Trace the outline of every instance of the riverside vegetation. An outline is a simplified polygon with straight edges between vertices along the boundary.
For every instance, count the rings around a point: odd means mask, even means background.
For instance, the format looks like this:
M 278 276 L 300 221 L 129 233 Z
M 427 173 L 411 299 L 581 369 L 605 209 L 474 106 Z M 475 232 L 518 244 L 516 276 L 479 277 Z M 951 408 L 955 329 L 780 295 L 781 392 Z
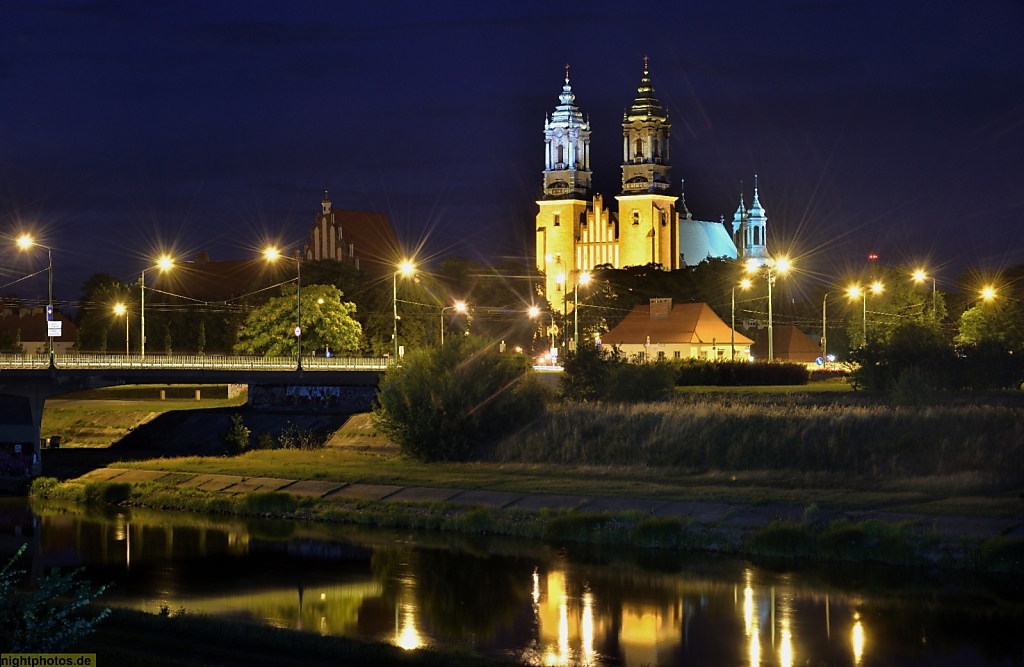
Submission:
M 639 513 L 594 516 L 481 509 L 457 511 L 445 506 L 300 499 L 281 493 L 225 496 L 173 486 L 174 474 L 158 484 L 60 484 L 40 479 L 32 489 L 37 496 L 84 502 L 111 502 L 205 511 L 290 516 L 381 525 L 498 533 L 548 539 L 564 539 L 800 557 L 921 562 L 1022 571 L 1024 543 L 1011 539 L 988 543 L 939 535 L 914 527 L 843 519 L 843 510 L 874 510 L 1012 518 L 1024 517 L 1020 494 L 1024 469 L 1024 411 L 1020 394 L 960 395 L 930 406 L 894 406 L 882 397 L 848 393 L 768 394 L 675 394 L 668 400 L 637 403 L 610 401 L 626 379 L 636 386 L 673 385 L 682 372 L 666 373 L 671 364 L 639 366 L 598 354 L 566 365 L 562 401 L 556 403 L 516 355 L 503 355 L 482 341 L 458 336 L 442 348 L 414 353 L 384 377 L 379 408 L 361 428 L 337 433 L 329 446 L 319 449 L 258 449 L 230 458 L 197 457 L 155 460 L 121 465 L 180 473 L 218 473 L 362 483 L 767 505 L 782 504 L 806 508 L 803 521 L 773 524 L 744 535 L 722 527 L 659 519 Z M 241 418 L 232 426 L 237 440 L 250 440 Z M 779 364 L 765 372 L 801 375 Z M 901 552 L 884 545 L 907 544 Z

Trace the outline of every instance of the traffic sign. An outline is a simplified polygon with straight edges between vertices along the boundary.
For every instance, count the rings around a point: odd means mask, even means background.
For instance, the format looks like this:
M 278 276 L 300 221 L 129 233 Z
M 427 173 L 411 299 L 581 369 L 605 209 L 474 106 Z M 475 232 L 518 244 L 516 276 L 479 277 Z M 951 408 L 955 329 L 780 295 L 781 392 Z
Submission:
M 52 305 L 47 305 L 46 308 L 46 320 L 49 322 L 53 320 L 53 309 Z
M 301 328 L 297 325 L 294 330 L 294 334 L 296 337 L 300 337 L 302 332 Z
M 58 320 L 59 321 L 47 321 L 47 336 L 52 338 L 53 337 L 60 337 L 62 334 L 62 321 Z
M 823 366 L 824 362 L 823 358 L 819 356 L 820 357 L 817 357 L 815 361 L 816 365 L 821 366 Z

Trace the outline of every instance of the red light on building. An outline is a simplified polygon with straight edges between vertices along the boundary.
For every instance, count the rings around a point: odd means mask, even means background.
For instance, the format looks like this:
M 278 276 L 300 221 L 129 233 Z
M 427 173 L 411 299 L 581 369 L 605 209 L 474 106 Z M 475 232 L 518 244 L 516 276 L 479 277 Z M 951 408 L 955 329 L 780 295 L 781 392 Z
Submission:
M 874 253 L 870 253 L 868 256 L 868 260 L 871 261 L 877 261 L 879 257 L 878 254 Z

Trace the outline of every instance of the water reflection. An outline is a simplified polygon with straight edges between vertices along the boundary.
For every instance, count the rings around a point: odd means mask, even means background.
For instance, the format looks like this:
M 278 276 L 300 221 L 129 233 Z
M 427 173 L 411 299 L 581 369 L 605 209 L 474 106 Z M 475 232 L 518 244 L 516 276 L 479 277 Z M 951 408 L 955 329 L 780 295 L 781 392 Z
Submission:
M 127 510 L 85 514 L 78 510 L 40 506 L 36 514 L 0 504 L 1 545 L 9 554 L 13 540 L 32 541 L 33 569 L 85 565 L 93 582 L 117 582 L 105 596 L 106 602 L 155 612 L 182 609 L 310 632 L 384 640 L 408 650 L 439 644 L 517 658 L 534 665 L 742 665 L 759 666 L 909 664 L 993 665 L 1024 662 L 1024 641 L 1016 629 L 1024 618 L 1024 599 L 1019 581 L 1002 581 L 984 590 L 907 580 L 907 573 L 853 568 L 847 576 L 838 568 L 796 575 L 718 559 L 668 560 L 639 567 L 623 550 L 554 551 L 540 544 L 446 536 L 418 536 L 340 527 Z

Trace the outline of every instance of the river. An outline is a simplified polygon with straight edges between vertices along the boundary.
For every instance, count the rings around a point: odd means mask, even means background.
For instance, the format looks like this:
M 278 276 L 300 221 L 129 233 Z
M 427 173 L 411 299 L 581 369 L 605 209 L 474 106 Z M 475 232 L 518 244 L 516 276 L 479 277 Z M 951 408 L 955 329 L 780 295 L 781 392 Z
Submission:
M 818 567 L 757 563 L 712 556 L 578 546 L 563 547 L 499 538 L 379 530 L 339 525 L 244 519 L 136 509 L 86 509 L 37 504 L 30 509 L 22 498 L 0 501 L 0 557 L 11 553 L 22 543 L 29 544 L 30 571 L 83 566 L 93 584 L 114 583 L 101 599 L 107 604 L 158 613 L 185 610 L 303 631 L 380 640 L 410 649 L 426 645 L 457 647 L 537 665 L 875 666 L 880 665 L 976 666 L 1024 665 L 1024 581 L 1013 578 L 859 565 Z

